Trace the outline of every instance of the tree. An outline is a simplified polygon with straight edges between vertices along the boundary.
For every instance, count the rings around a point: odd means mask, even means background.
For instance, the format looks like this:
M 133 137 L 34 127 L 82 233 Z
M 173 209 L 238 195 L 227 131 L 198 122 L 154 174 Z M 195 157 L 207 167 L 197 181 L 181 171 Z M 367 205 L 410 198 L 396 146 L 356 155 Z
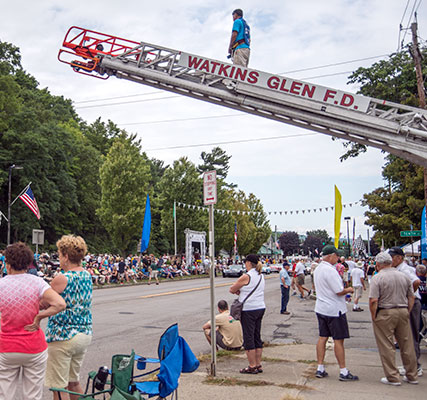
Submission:
M 405 240 L 400 237 L 399 231 L 409 229 L 412 224 L 415 229 L 419 228 L 421 215 L 424 204 L 423 179 L 423 168 L 392 155 L 388 155 L 382 173 L 385 183 L 384 187 L 378 188 L 364 196 L 363 204 L 370 208 L 365 214 L 368 218 L 366 223 L 374 228 L 377 233 L 374 237 L 378 245 L 382 238 L 387 247 L 399 244 L 404 244 Z M 357 83 L 361 85 L 359 92 L 364 95 L 418 107 L 416 75 L 412 59 L 407 48 L 403 51 L 392 55 L 388 59 L 380 61 L 367 68 L 358 68 L 349 78 L 351 84 Z M 348 150 L 340 159 L 354 157 L 367 149 L 363 146 L 349 143 L 344 143 Z M 423 69 L 427 69 L 427 48 L 423 48 Z
M 388 59 L 379 61 L 375 63 L 370 67 L 363 67 L 359 68 L 349 76 L 349 83 L 361 85 L 358 93 L 367 96 L 412 106 L 418 106 L 416 74 L 412 58 L 409 52 L 409 48 L 407 48 L 400 52 L 392 54 Z M 366 151 L 366 146 L 352 142 L 344 142 L 344 146 L 348 149 L 344 155 L 339 158 L 342 160 L 357 156 L 361 153 Z M 427 48 L 421 49 L 422 57 L 423 70 L 427 69 Z
M 289 256 L 294 254 L 299 253 L 300 247 L 300 242 L 298 233 L 290 231 L 286 231 L 282 233 L 282 234 L 279 238 L 279 243 L 280 247 L 283 251 L 285 256 Z
M 161 219 L 160 226 L 161 235 L 169 242 L 168 251 L 173 252 L 174 236 L 173 205 L 175 201 L 191 205 L 202 205 L 203 199 L 203 184 L 196 166 L 186 156 L 174 161 L 172 166 L 166 169 L 157 187 L 158 197 L 158 204 Z M 184 230 L 187 228 L 194 230 L 206 231 L 208 224 L 208 215 L 204 211 L 186 208 L 177 208 L 177 238 L 178 252 L 184 251 L 185 247 L 185 241 Z
M 123 254 L 134 250 L 142 228 L 145 206 L 145 202 L 151 177 L 149 164 L 140 153 L 139 143 L 132 142 L 132 138 L 123 135 L 115 139 L 100 170 L 101 198 L 101 204 L 97 211 L 101 221 L 110 235 L 114 245 Z
M 384 242 L 387 247 L 406 243 L 405 239 L 400 237 L 400 231 L 405 230 L 409 230 L 411 225 L 416 229 L 420 229 L 420 223 L 422 210 L 424 205 L 423 178 L 423 169 L 405 160 L 390 155 L 383 170 L 382 174 L 388 186 L 375 189 L 370 193 L 364 195 L 362 204 L 368 206 L 369 210 L 365 212 L 367 219 L 367 224 L 373 227 L 377 234 L 375 236 L 377 240 L 384 239 Z
M 227 177 L 229 168 L 229 161 L 231 157 L 226 154 L 226 152 L 219 147 L 214 147 L 210 153 L 202 152 L 201 157 L 203 164 L 198 165 L 198 169 L 201 174 L 207 171 L 216 170 L 217 174 L 217 178 L 224 180 Z

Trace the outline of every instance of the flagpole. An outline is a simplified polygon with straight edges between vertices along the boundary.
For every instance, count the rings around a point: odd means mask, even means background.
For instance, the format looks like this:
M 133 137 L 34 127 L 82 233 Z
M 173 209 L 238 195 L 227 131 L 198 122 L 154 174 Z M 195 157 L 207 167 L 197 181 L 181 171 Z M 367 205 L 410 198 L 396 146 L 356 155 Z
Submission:
M 25 193 L 25 192 L 32 183 L 31 181 L 21 192 L 14 200 L 10 205 L 11 206 L 15 203 L 17 199 L 19 199 L 20 196 L 24 193 Z
M 177 254 L 177 228 L 176 211 L 176 202 L 174 199 L 173 217 L 174 215 L 174 247 L 175 257 Z

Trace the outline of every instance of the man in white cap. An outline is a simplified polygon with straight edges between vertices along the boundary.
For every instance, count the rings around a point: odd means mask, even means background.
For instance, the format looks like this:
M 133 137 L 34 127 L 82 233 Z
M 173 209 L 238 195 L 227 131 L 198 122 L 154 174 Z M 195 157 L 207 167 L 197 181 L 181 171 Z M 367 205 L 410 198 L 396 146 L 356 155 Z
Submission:
M 363 269 L 363 262 L 360 261 L 355 264 L 355 266 L 351 272 L 351 276 L 352 286 L 354 289 L 354 295 L 353 299 L 354 299 L 353 312 L 360 312 L 364 310 L 359 306 L 359 301 L 362 296 L 363 290 L 366 290 L 365 282 L 364 279 L 365 277 Z
M 316 290 L 316 301 L 315 310 L 318 321 L 319 332 L 319 336 L 316 348 L 318 365 L 316 373 L 316 378 L 324 378 L 328 376 L 324 366 L 324 361 L 326 350 L 326 344 L 329 337 L 333 338 L 335 355 L 340 368 L 339 381 L 357 381 L 359 378 L 348 371 L 345 360 L 344 339 L 350 338 L 346 314 L 347 308 L 345 300 L 345 295 L 355 291 L 352 287 L 344 288 L 343 282 L 338 272 L 334 266 L 338 262 L 341 251 L 337 249 L 332 245 L 327 245 L 322 250 L 322 262 L 317 266 L 314 279 Z

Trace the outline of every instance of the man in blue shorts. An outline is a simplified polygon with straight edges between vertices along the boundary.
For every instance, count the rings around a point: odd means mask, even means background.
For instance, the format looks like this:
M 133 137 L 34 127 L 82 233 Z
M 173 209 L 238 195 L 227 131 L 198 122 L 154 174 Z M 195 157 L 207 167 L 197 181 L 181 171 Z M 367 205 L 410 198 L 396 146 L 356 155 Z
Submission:
M 233 63 L 237 65 L 241 65 L 247 68 L 250 54 L 250 29 L 247 23 L 243 18 L 243 12 L 241 9 L 237 9 L 232 12 L 233 22 L 234 20 L 232 31 L 228 52 L 232 57 Z
M 316 347 L 318 366 L 316 374 L 316 378 L 323 378 L 328 376 L 324 366 L 324 361 L 326 349 L 326 344 L 329 337 L 332 337 L 334 341 L 334 352 L 340 368 L 339 381 L 357 381 L 358 377 L 350 373 L 346 367 L 345 360 L 344 339 L 349 338 L 349 330 L 346 316 L 347 308 L 345 300 L 346 294 L 353 293 L 353 287 L 344 288 L 343 282 L 338 272 L 334 266 L 339 261 L 340 251 L 332 245 L 327 245 L 322 250 L 322 261 L 316 268 L 314 279 L 316 290 L 316 300 L 315 311 L 317 316 L 319 329 L 319 339 Z

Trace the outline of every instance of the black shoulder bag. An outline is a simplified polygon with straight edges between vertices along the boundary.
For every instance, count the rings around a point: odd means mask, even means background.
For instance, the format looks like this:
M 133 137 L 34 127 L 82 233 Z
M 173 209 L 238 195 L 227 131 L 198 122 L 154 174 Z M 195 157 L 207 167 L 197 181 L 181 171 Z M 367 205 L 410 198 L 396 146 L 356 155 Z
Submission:
M 239 299 L 235 299 L 230 308 L 230 315 L 236 320 L 240 320 L 241 318 L 241 314 L 243 307 L 244 304 L 247 300 L 255 291 L 258 287 L 261 281 L 262 277 L 261 275 L 259 281 L 255 287 L 246 297 L 243 301 L 244 302 L 240 302 Z

